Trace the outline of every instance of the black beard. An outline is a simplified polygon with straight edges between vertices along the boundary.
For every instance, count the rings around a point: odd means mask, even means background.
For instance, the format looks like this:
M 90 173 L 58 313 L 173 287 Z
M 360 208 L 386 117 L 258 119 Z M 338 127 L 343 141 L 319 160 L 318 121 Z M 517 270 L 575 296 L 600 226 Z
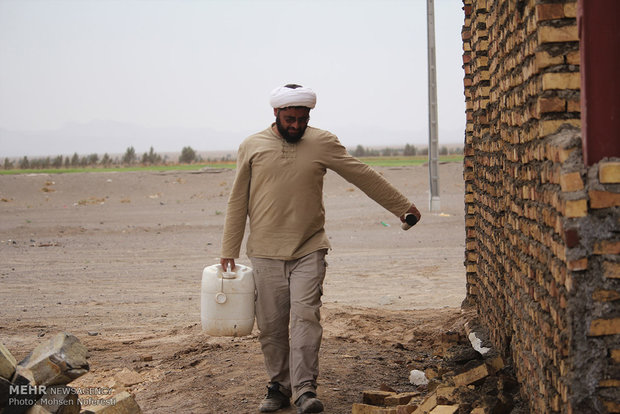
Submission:
M 305 132 L 306 127 L 302 128 L 298 134 L 297 135 L 293 135 L 289 134 L 287 130 L 283 128 L 280 122 L 279 116 L 277 117 L 276 118 L 276 125 L 278 130 L 280 134 L 285 140 L 287 142 L 293 144 L 291 143 L 296 143 L 301 140 Z

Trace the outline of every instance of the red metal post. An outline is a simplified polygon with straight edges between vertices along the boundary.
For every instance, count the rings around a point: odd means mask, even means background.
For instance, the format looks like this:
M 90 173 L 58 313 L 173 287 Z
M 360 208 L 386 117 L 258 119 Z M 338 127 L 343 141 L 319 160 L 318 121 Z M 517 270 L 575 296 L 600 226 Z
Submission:
M 578 0 L 578 19 L 580 43 L 581 101 L 581 114 L 584 161 L 587 166 L 592 165 L 606 157 L 620 157 L 620 0 Z

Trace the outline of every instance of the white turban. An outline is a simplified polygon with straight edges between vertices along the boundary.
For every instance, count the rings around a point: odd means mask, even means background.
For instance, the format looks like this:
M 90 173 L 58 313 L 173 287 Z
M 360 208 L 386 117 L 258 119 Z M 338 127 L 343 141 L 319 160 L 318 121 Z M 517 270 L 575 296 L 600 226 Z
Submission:
M 311 109 L 315 107 L 316 101 L 316 94 L 311 89 L 295 85 L 297 87 L 282 86 L 275 89 L 271 92 L 270 99 L 270 103 L 273 108 L 283 108 L 297 106 L 307 107 Z

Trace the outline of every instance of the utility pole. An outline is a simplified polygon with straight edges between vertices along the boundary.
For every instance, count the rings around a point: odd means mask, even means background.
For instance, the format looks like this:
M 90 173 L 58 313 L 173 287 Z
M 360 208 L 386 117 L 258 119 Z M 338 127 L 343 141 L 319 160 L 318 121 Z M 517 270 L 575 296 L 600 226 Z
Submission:
M 434 9 L 434 0 L 427 0 L 427 39 L 428 43 L 427 47 L 428 55 L 428 101 L 429 123 L 429 144 L 428 148 L 430 192 L 429 208 L 431 212 L 436 212 L 440 211 L 439 183 L 438 160 L 438 128 L 437 105 L 436 65 L 435 46 Z

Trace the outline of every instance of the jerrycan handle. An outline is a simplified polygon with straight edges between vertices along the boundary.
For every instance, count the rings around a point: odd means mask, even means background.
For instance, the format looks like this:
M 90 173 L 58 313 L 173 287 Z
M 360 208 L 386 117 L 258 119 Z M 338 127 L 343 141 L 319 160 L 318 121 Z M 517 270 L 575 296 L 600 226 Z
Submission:
M 229 262 L 226 270 L 220 273 L 221 279 L 220 291 L 215 295 L 215 299 L 218 304 L 224 304 L 227 300 L 226 294 L 224 292 L 224 279 L 233 279 L 236 277 L 236 273 L 231 271 L 231 267 Z
M 226 270 L 222 272 L 222 279 L 232 279 L 236 278 L 236 272 L 233 272 L 231 269 L 231 264 L 229 263 L 228 262 Z

